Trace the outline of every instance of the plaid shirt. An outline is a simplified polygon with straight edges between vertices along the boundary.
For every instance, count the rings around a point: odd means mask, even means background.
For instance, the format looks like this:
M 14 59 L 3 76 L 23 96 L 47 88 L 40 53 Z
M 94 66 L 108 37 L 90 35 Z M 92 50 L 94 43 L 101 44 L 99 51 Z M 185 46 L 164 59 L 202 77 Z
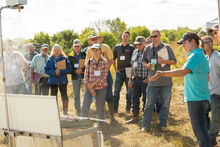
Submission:
M 96 90 L 101 89 L 105 87 L 107 87 L 107 77 L 109 68 L 108 66 L 108 62 L 105 58 L 101 57 L 98 63 L 98 67 L 93 58 L 89 59 L 86 65 L 85 73 L 84 77 L 85 81 L 86 86 L 87 85 L 96 81 L 98 81 L 98 82 L 93 88 Z M 94 73 L 96 71 L 98 71 L 96 70 L 100 71 L 100 76 L 95 76 Z M 89 66 L 89 62 L 90 60 L 90 64 Z
M 148 70 L 146 66 L 145 68 L 142 63 L 143 51 L 141 53 L 137 48 L 135 51 L 134 49 L 131 60 L 131 64 L 133 67 L 133 75 L 134 77 L 138 77 L 142 79 L 146 79 L 148 74 Z M 135 67 L 132 65 L 136 62 L 137 62 L 137 66 Z

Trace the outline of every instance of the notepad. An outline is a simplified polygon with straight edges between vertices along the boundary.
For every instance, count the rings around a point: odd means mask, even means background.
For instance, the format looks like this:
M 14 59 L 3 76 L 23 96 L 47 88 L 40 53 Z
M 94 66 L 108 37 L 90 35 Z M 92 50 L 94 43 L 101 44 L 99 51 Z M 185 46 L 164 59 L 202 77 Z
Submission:
M 33 73 L 33 77 L 35 84 L 38 82 L 41 76 L 41 75 L 35 72 Z M 29 75 L 28 80 L 30 80 L 30 76 Z

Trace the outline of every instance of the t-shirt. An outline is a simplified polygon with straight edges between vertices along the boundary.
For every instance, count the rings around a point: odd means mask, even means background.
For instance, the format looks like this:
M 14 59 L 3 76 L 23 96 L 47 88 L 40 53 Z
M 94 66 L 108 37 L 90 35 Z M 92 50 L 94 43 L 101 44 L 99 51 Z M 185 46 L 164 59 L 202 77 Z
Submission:
M 172 49 L 169 45 L 164 43 L 161 40 L 161 42 L 156 48 L 153 44 L 153 43 L 146 46 L 143 52 L 143 56 L 142 61 L 143 62 L 151 63 L 151 59 L 153 59 L 153 58 L 157 60 L 158 58 L 158 51 L 164 48 L 165 47 L 167 49 L 169 57 L 169 60 L 172 60 L 176 62 L 176 58 L 174 53 Z M 172 85 L 172 78 L 170 77 L 161 77 L 154 81 L 148 81 L 148 86 L 168 86 Z M 148 77 L 149 79 L 157 73 L 155 72 L 159 70 L 162 71 L 166 71 L 170 70 L 170 65 L 167 65 L 167 64 L 163 67 L 157 62 L 155 65 L 155 70 L 148 70 Z
M 101 52 L 102 56 L 103 57 L 109 61 L 111 59 L 113 59 L 113 55 L 110 47 L 106 44 L 101 44 L 102 50 L 102 54 Z M 90 60 L 93 56 L 93 52 L 91 48 L 90 47 L 87 51 L 86 60 L 85 65 L 87 62 L 89 58 Z
M 184 100 L 182 101 L 196 101 L 209 100 L 210 102 L 210 92 L 208 88 L 208 73 L 210 72 L 209 68 L 209 64 L 208 61 L 203 52 L 202 49 L 196 48 L 198 49 L 195 49 L 189 53 L 189 56 L 186 62 L 183 66 L 184 67 L 190 69 L 191 71 L 189 74 L 185 75 L 184 84 Z
M 25 82 L 23 73 L 22 69 L 23 71 L 23 66 L 21 62 L 18 58 L 19 56 L 25 60 L 26 61 L 22 53 L 18 51 L 13 51 L 13 53 L 8 53 L 4 52 L 3 55 L 4 53 L 5 65 L 4 63 L 5 71 L 5 76 L 6 82 L 5 80 L 6 86 L 13 86 L 18 85 Z
M 210 71 L 209 78 L 209 87 L 212 96 L 212 94 L 220 95 L 220 53 L 216 51 L 213 51 L 209 57 L 207 56 L 208 58 Z
M 123 70 L 124 72 L 126 67 L 131 67 L 130 60 L 131 62 L 132 53 L 135 49 L 134 46 L 129 44 L 129 43 L 125 46 L 124 47 L 122 43 L 121 43 L 117 45 L 116 45 L 113 51 L 113 55 L 114 59 L 113 57 L 114 61 L 117 57 L 117 69 L 122 72 Z

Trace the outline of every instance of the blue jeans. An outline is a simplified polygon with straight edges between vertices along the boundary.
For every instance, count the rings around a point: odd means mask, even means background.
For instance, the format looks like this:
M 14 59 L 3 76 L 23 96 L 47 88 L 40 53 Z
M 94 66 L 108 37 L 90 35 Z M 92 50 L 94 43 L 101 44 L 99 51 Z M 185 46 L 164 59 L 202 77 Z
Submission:
M 11 86 L 6 86 L 6 93 L 9 94 L 28 94 L 28 92 L 26 82 L 22 83 L 21 83 L 17 85 Z
M 209 107 L 209 102 L 208 100 L 205 100 L 201 101 L 188 101 L 187 103 L 188 107 L 188 111 L 191 122 L 192 127 L 195 135 L 197 139 L 197 144 L 198 142 L 199 147 L 210 147 L 210 141 L 207 130 L 206 126 L 205 117 L 205 113 L 206 111 Z
M 143 80 L 133 80 L 133 89 L 131 94 L 132 108 L 132 112 L 136 112 L 140 110 L 139 104 L 140 106 L 140 100 L 139 100 L 141 96 L 142 93 L 143 99 L 142 98 L 143 103 L 143 109 L 144 111 L 144 107 L 146 102 L 146 91 L 148 84 L 143 82 Z
M 159 92 L 156 102 L 156 106 L 154 108 L 154 112 L 160 113 L 160 110 L 162 105 L 161 100 L 161 96 Z
M 124 81 L 125 83 L 127 92 L 126 95 L 126 99 L 127 101 L 126 106 L 126 110 L 129 110 L 130 112 L 131 106 L 131 90 L 128 86 L 129 79 L 126 77 L 126 73 L 124 72 L 119 72 L 121 73 L 116 73 L 115 83 L 114 94 L 114 110 L 118 110 L 119 100 L 120 100 L 120 96 L 121 86 L 122 88 Z
M 75 109 L 78 111 L 76 112 L 81 112 L 80 99 L 80 90 L 82 82 L 82 79 L 78 79 L 76 80 L 72 80 L 72 84 L 74 93 L 74 103 Z
M 211 111 L 212 115 L 210 124 L 210 128 L 208 132 L 212 146 L 215 143 L 216 139 L 216 138 L 218 135 L 220 128 L 220 95 L 217 95 L 213 94 L 210 96 L 211 102 Z
M 112 92 L 112 87 L 113 83 L 112 76 L 110 70 L 108 71 L 107 82 L 108 86 L 106 88 L 107 91 L 105 97 L 105 101 L 108 102 L 114 102 L 114 98 Z
M 40 94 L 44 95 L 48 95 L 49 94 L 49 90 L 50 86 L 47 82 L 48 82 L 48 78 L 40 78 L 37 84 L 35 84 L 35 95 L 42 95 Z
M 98 119 L 104 119 L 104 112 L 105 100 L 103 96 L 104 95 L 106 94 L 106 88 L 101 88 L 103 89 L 95 90 L 96 94 L 96 112 L 97 110 Z M 90 106 L 92 102 L 92 96 L 89 89 L 88 88 L 87 86 L 86 88 L 82 104 L 82 111 L 81 116 L 84 117 L 88 117 L 89 109 L 90 111 Z M 103 121 L 98 121 L 98 124 L 103 124 Z
M 143 117 L 142 123 L 142 127 L 145 128 L 150 129 L 151 127 L 152 116 L 155 102 L 156 102 L 158 95 L 159 92 L 161 95 L 161 100 L 162 106 L 160 111 L 159 122 L 159 128 L 166 127 L 167 125 L 167 120 L 169 112 L 171 98 L 171 94 L 172 86 L 148 86 L 146 94 L 146 102 Z
M 28 80 L 26 81 L 28 81 L 28 91 L 31 96 L 32 94 L 32 83 Z M 27 80 L 29 76 L 30 74 L 30 69 L 29 69 L 26 74 Z

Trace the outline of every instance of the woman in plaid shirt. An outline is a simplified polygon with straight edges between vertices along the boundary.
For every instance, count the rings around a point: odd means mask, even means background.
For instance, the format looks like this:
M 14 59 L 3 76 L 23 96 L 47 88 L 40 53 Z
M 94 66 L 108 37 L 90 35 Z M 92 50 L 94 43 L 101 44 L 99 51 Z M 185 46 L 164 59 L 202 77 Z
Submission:
M 104 119 L 104 108 L 106 91 L 107 83 L 106 79 L 107 79 L 108 72 L 109 66 L 108 67 L 108 62 L 105 58 L 101 57 L 101 47 L 99 44 L 95 44 L 91 47 L 94 55 L 94 57 L 88 60 L 85 71 L 84 77 L 86 86 L 87 86 L 86 89 L 83 100 L 82 109 L 82 117 L 88 117 L 88 113 L 90 109 L 90 106 L 92 102 L 92 96 L 95 96 L 96 100 L 96 107 L 98 118 L 99 119 Z M 103 121 L 99 121 L 97 125 L 97 126 L 101 126 L 103 123 Z

